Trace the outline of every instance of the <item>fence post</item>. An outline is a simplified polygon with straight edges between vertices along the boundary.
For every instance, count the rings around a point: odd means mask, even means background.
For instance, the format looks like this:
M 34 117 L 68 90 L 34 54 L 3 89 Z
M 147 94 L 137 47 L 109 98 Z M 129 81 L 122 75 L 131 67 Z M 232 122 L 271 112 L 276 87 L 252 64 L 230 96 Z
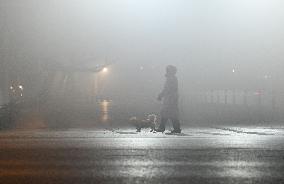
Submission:
M 243 95 L 243 105 L 246 106 L 248 105 L 247 100 L 247 90 L 244 90 Z
M 217 94 L 217 104 L 220 104 L 220 94 L 218 89 Z
M 228 91 L 226 89 L 224 92 L 224 102 L 226 106 L 228 102 L 228 100 L 227 102 L 228 96 Z
M 213 104 L 214 102 L 214 91 L 212 89 L 210 92 L 210 103 Z
M 233 91 L 233 105 L 236 105 L 236 92 L 234 88 Z

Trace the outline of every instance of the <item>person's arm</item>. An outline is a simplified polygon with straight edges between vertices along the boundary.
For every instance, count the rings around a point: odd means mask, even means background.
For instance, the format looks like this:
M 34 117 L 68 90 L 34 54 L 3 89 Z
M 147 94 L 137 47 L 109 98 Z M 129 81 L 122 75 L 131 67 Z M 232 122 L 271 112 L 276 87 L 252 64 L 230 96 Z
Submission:
M 161 98 L 163 98 L 168 95 L 175 94 L 177 93 L 178 89 L 178 82 L 176 78 L 171 78 L 173 79 L 167 79 L 166 83 L 165 83 L 163 91 L 159 94 L 158 99 L 159 101 L 163 99 Z
M 166 82 L 163 89 L 161 93 L 159 94 L 157 99 L 160 101 L 161 101 L 164 96 L 169 93 L 170 89 L 169 88 L 169 83 L 167 80 Z

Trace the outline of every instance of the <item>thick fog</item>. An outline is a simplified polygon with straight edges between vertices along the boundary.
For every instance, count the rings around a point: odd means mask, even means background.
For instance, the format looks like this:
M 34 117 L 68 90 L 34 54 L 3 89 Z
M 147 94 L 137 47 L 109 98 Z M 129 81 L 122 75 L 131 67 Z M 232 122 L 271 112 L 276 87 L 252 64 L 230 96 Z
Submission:
M 107 73 L 100 75 L 100 95 L 107 98 L 138 106 L 145 110 L 149 106 L 151 110 L 160 106 L 156 98 L 163 86 L 165 69 L 168 64 L 177 65 L 182 109 L 184 115 L 191 109 L 190 104 L 205 102 L 224 102 L 223 96 L 226 90 L 233 93 L 241 93 L 245 91 L 253 95 L 267 91 L 278 94 L 280 102 L 282 98 L 284 70 L 283 54 L 284 46 L 284 2 L 280 0 L 82 0 L 49 0 L 45 1 L 33 0 L 0 0 L 0 50 L 1 74 L 7 72 L 19 80 L 23 75 L 27 77 L 35 67 L 41 74 L 47 68 L 52 68 L 60 70 L 86 68 L 101 64 L 110 63 Z M 86 77 L 78 77 L 74 82 L 73 89 L 79 91 L 90 90 L 84 87 L 89 85 Z M 235 96 L 232 103 L 239 103 Z M 4 83 L 5 76 L 0 80 Z M 28 77 L 28 81 L 35 78 Z M 3 84 L 2 94 L 5 90 Z

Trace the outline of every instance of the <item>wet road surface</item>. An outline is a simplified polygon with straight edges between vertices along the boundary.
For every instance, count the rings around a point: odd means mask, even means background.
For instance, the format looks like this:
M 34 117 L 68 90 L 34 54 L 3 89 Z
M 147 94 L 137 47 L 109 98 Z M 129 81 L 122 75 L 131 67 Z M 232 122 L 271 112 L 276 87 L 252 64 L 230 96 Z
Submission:
M 146 131 L 137 134 L 134 130 L 126 129 L 113 131 L 103 130 L 85 130 L 75 129 L 63 131 L 49 131 L 45 130 L 31 131 L 16 131 L 0 132 L 0 183 L 10 184 L 21 183 L 127 183 L 167 183 L 171 184 L 176 183 L 261 183 L 265 184 L 272 183 L 284 183 L 284 129 L 280 127 L 275 128 L 255 127 L 238 128 L 230 127 L 219 127 L 217 128 L 191 128 L 184 130 L 183 134 L 177 135 L 171 135 L 158 133 L 154 134 Z

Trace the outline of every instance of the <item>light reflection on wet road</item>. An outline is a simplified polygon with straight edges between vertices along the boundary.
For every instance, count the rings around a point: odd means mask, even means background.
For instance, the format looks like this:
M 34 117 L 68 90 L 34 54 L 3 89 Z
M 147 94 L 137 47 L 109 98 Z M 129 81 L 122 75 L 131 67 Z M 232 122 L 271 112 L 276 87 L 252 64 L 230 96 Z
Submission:
M 0 133 L 0 183 L 230 183 L 284 183 L 284 129 L 258 128 L 194 128 L 185 130 L 183 135 L 153 134 L 145 131 L 139 134 L 134 133 L 134 130 L 105 131 L 91 130 L 43 131 L 24 131 L 4 132 Z

